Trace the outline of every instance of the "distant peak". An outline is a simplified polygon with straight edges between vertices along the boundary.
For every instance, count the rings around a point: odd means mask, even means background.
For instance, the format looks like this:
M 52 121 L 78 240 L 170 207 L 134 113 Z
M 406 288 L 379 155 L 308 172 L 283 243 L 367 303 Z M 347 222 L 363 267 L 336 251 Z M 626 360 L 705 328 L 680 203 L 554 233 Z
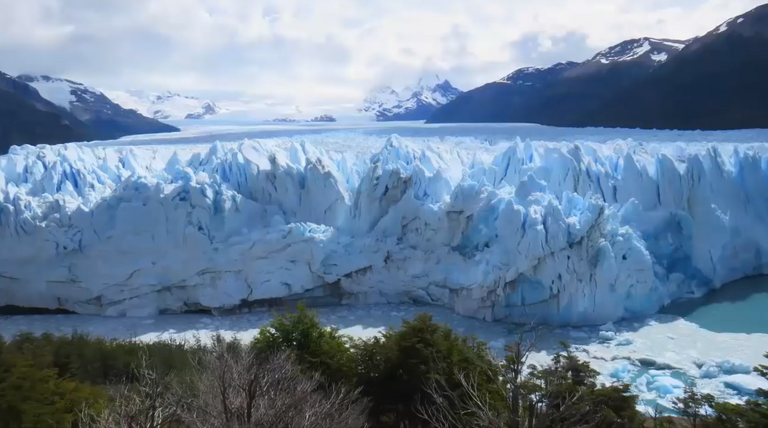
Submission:
M 656 62 L 663 62 L 670 56 L 681 50 L 687 45 L 687 41 L 646 37 L 642 37 L 626 40 L 611 46 L 597 53 L 590 61 L 606 64 L 617 62 L 629 61 L 639 59 L 645 60 L 649 59 Z
M 728 33 L 735 32 L 748 36 L 757 34 L 768 35 L 768 25 L 765 24 L 768 22 L 768 4 L 764 4 L 740 15 L 730 18 L 712 30 L 700 39 L 710 36 L 728 32 Z
M 407 86 L 398 92 L 389 86 L 380 86 L 374 87 L 363 101 L 363 106 L 357 110 L 361 112 L 374 113 L 377 120 L 425 120 L 427 114 L 436 108 L 453 100 L 461 91 L 455 87 L 447 79 L 443 79 L 437 74 L 420 77 L 414 86 Z
M 418 86 L 428 86 L 432 87 L 437 85 L 441 83 L 443 83 L 443 81 L 438 74 L 433 74 L 435 75 L 431 75 L 424 77 L 419 78 L 418 82 Z
M 579 65 L 579 63 L 572 61 L 567 61 L 565 62 L 560 62 L 548 67 L 525 67 L 518 69 L 496 81 L 502 83 L 510 83 L 520 85 L 536 85 L 541 83 L 554 75 L 558 74 L 575 66 Z
M 83 83 L 64 78 L 54 77 L 46 75 L 19 74 L 21 75 L 16 76 L 16 79 L 27 83 L 37 83 L 41 82 L 46 83 L 64 83 L 76 87 L 85 88 L 89 90 L 93 90 L 92 88 L 86 87 Z
M 417 82 L 416 87 L 417 88 L 427 87 L 431 88 L 441 84 L 448 80 L 441 79 L 438 73 L 433 75 L 429 75 L 420 77 Z

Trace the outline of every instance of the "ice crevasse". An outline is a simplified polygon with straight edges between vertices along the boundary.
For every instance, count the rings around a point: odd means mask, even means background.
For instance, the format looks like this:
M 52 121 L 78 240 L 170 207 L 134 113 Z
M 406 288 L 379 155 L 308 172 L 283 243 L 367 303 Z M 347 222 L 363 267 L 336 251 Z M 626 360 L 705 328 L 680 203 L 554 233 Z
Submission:
M 735 279 L 768 272 L 768 160 L 765 147 L 700 145 L 674 149 L 619 141 L 605 144 L 504 142 L 484 152 L 390 136 L 368 153 L 334 150 L 312 142 L 245 141 L 207 146 L 196 152 L 159 155 L 163 150 L 68 145 L 15 148 L 0 160 L 0 305 L 66 309 L 85 314 L 142 315 L 200 309 L 227 310 L 287 299 L 350 304 L 414 302 L 447 306 L 461 314 L 484 319 L 586 325 L 651 314 L 673 299 L 703 293 Z

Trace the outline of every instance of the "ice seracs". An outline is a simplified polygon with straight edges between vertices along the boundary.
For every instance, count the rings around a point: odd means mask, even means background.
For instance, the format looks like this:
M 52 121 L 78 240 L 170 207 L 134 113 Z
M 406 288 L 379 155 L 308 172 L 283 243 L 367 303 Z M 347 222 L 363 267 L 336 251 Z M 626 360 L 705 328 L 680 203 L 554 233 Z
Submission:
M 700 294 L 734 279 L 768 272 L 768 213 L 765 146 L 698 145 L 685 147 L 624 143 L 592 144 L 503 142 L 482 153 L 435 140 L 427 142 L 390 136 L 373 155 L 352 150 L 356 136 L 338 146 L 280 139 L 215 144 L 205 151 L 169 153 L 173 148 L 104 148 L 75 145 L 14 148 L 0 163 L 0 305 L 64 308 L 83 313 L 114 315 L 145 314 L 201 308 L 224 309 L 289 297 L 324 298 L 343 303 L 418 302 L 446 306 L 463 315 L 490 320 L 599 325 L 622 318 L 649 315 L 674 298 Z

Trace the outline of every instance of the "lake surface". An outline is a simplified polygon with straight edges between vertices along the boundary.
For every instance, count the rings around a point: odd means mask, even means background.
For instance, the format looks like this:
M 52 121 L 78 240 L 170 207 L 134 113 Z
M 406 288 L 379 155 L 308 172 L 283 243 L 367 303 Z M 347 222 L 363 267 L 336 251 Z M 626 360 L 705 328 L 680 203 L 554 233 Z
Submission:
M 742 279 L 732 282 L 699 298 L 674 302 L 663 309 L 661 313 L 679 316 L 706 329 L 714 332 L 729 333 L 768 333 L 768 276 L 759 276 Z

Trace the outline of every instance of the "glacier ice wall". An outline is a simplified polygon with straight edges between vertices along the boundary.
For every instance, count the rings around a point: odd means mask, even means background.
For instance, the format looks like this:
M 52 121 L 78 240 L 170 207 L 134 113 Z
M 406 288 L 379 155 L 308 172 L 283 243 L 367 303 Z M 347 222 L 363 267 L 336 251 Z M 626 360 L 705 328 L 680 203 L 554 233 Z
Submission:
M 535 321 L 556 324 L 595 324 L 654 313 L 663 305 L 681 296 L 696 295 L 747 275 L 768 274 L 768 159 L 764 146 L 649 146 L 619 141 L 605 144 L 505 142 L 486 149 L 409 139 L 391 136 L 369 151 L 354 148 L 354 140 L 335 148 L 301 141 L 247 141 L 207 146 L 195 152 L 166 147 L 104 148 L 76 145 L 15 148 L 0 160 L 0 305 L 59 308 L 90 314 L 143 315 L 203 308 L 224 309 L 276 299 L 306 297 L 335 299 L 343 303 L 417 302 L 447 306 L 464 315 L 491 320 Z

